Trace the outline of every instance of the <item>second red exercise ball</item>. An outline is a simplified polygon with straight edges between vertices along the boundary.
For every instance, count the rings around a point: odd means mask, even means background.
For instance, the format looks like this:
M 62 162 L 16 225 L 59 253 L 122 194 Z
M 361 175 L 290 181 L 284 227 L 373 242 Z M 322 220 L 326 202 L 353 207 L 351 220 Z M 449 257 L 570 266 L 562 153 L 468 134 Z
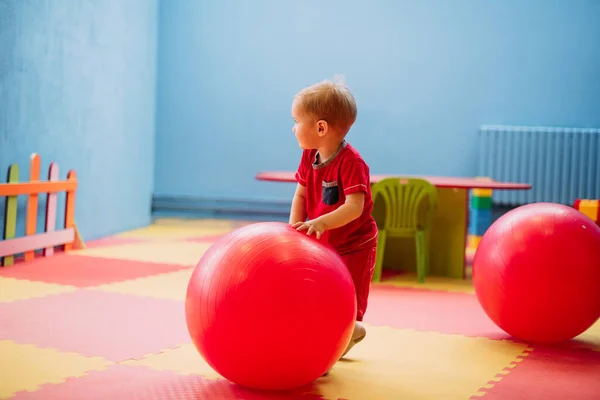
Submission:
M 488 316 L 502 329 L 514 337 L 525 341 L 543 343 L 555 343 L 574 338 L 588 329 L 600 316 L 600 228 L 584 215 L 571 207 L 550 203 L 536 203 L 519 207 L 506 213 L 492 224 L 482 238 L 473 260 L 473 283 L 479 301 Z

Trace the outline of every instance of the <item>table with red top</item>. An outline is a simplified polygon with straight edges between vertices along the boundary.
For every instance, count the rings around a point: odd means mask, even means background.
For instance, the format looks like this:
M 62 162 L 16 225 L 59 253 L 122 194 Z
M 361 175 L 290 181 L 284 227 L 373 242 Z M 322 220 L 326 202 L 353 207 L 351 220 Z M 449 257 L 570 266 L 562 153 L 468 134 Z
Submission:
M 392 177 L 425 179 L 432 183 L 438 190 L 437 206 L 433 216 L 430 243 L 430 275 L 451 277 L 461 279 L 465 277 L 465 252 L 468 227 L 469 205 L 469 190 L 474 189 L 513 190 L 530 190 L 532 185 L 521 183 L 503 182 L 473 178 L 433 176 L 411 175 L 389 175 L 375 174 L 371 176 L 371 185 L 383 179 Z M 384 268 L 414 272 L 416 264 L 414 243 L 408 242 L 404 239 L 388 239 L 384 259 Z M 295 183 L 295 173 L 291 171 L 266 171 L 257 173 L 256 179 L 262 181 Z M 379 207 L 376 201 L 374 208 Z

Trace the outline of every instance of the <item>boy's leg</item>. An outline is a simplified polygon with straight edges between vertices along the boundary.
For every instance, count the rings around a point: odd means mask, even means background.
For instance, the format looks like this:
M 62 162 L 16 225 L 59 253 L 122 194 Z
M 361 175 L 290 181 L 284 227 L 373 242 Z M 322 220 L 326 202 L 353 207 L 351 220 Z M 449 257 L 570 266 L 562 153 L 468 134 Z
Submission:
M 342 259 L 346 265 L 352 277 L 355 288 L 357 300 L 357 310 L 356 321 L 362 321 L 367 308 L 370 288 L 376 257 L 376 246 L 372 246 L 354 252 L 341 255 Z
M 357 301 L 357 312 L 355 328 L 350 342 L 342 357 L 346 355 L 352 347 L 364 339 L 366 335 L 366 330 L 360 321 L 362 321 L 367 308 L 370 288 L 376 257 L 376 246 L 369 246 L 371 247 L 347 254 L 341 256 L 351 274 L 355 286 Z
M 342 356 L 343 357 L 349 352 L 352 347 L 364 339 L 366 335 L 366 328 L 358 321 L 362 321 L 367 308 L 368 298 L 376 257 L 376 245 L 353 252 L 342 255 L 340 255 L 350 272 L 354 283 L 357 299 L 357 312 L 355 326 L 350 342 Z M 331 370 L 324 372 L 323 376 L 328 376 Z

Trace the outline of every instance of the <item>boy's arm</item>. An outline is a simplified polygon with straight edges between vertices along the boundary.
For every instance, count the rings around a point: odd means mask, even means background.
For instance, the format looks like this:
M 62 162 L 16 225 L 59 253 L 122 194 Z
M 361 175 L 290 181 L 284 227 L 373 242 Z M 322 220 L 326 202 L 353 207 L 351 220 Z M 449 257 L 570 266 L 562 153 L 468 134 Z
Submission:
M 355 159 L 345 163 L 342 167 L 343 172 L 341 177 L 342 187 L 344 187 L 345 203 L 335 210 L 329 213 L 309 221 L 299 221 L 291 225 L 300 231 L 306 231 L 307 235 L 315 234 L 319 239 L 323 232 L 341 227 L 360 217 L 364 209 L 365 195 L 368 189 L 370 182 L 369 171 L 364 161 Z
M 348 195 L 345 200 L 345 203 L 335 210 L 327 214 L 325 214 L 317 218 L 318 222 L 322 223 L 325 230 L 335 229 L 343 226 L 358 218 L 363 212 L 365 196 L 364 192 L 356 192 Z
M 293 225 L 298 222 L 302 222 L 306 221 L 307 216 L 306 211 L 305 200 L 306 190 L 305 186 L 298 183 L 293 197 L 291 206 L 289 224 Z
M 343 226 L 360 217 L 364 209 L 365 195 L 370 184 L 370 174 L 367 166 L 362 159 L 353 159 L 343 164 L 341 168 L 341 184 L 344 189 L 345 201 L 339 208 L 318 218 L 323 226 L 325 230 L 335 229 Z
M 363 192 L 355 192 L 350 194 L 346 198 L 345 203 L 335 210 L 329 213 L 309 221 L 299 221 L 291 225 L 295 228 L 300 231 L 306 230 L 308 235 L 315 234 L 317 238 L 320 238 L 323 233 L 327 230 L 335 229 L 343 226 L 347 224 L 360 216 L 364 207 L 364 198 L 365 196 Z

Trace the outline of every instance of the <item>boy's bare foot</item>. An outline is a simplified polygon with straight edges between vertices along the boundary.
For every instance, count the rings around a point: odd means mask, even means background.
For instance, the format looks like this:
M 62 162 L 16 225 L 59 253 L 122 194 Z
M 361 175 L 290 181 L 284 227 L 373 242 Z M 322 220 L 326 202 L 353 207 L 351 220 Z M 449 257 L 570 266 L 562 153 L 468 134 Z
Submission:
M 366 336 L 366 330 L 362 324 L 361 324 L 357 321 L 355 324 L 355 328 L 350 341 L 345 351 L 341 357 L 342 358 L 357 344 L 363 340 Z
M 355 328 L 352 335 L 350 342 L 342 356 L 339 358 L 342 358 L 357 344 L 363 340 L 366 336 L 366 330 L 362 324 L 357 321 L 355 324 Z M 328 376 L 332 370 L 330 369 L 324 373 L 322 377 Z

